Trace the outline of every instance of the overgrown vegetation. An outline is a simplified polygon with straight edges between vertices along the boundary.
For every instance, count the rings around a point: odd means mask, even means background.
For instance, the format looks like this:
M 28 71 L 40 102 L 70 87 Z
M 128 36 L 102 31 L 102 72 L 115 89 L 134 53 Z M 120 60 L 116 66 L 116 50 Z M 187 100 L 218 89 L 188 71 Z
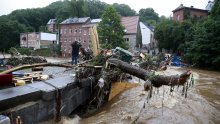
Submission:
M 173 51 L 175 53 L 182 53 L 183 57 L 185 61 L 191 64 L 194 64 L 200 67 L 205 67 L 209 68 L 218 69 L 219 71 L 220 65 L 220 11 L 220 4 L 219 0 L 215 0 L 215 3 L 208 18 L 201 18 L 203 19 L 195 18 L 190 18 L 186 20 L 181 23 L 170 20 L 165 20 L 158 24 L 155 30 L 155 36 L 158 41 L 158 45 L 160 49 L 164 48 L 165 49 Z M 185 16 L 187 16 L 186 13 Z
M 105 11 L 102 16 L 102 20 L 99 24 L 98 30 L 99 36 L 99 37 L 101 44 L 102 48 L 104 48 L 113 49 L 117 47 L 121 47 L 127 49 L 128 49 L 128 45 L 123 38 L 124 32 L 124 28 L 121 24 L 120 21 L 120 17 L 117 13 L 114 7 L 113 6 L 109 6 Z

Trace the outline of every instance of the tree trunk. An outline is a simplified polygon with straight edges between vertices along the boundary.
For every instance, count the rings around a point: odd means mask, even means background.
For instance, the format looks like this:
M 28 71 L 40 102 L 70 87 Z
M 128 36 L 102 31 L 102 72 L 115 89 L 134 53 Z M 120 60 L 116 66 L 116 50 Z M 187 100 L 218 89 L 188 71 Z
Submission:
M 109 59 L 108 61 L 109 63 L 114 65 L 123 71 L 123 72 L 128 73 L 146 81 L 146 80 L 150 80 L 152 85 L 156 87 L 159 87 L 163 85 L 173 86 L 176 85 L 184 85 L 187 80 L 189 77 L 191 73 L 191 71 L 187 71 L 183 73 L 180 75 L 174 75 L 168 76 L 160 75 L 156 75 L 154 72 L 142 69 L 122 61 L 117 59 Z

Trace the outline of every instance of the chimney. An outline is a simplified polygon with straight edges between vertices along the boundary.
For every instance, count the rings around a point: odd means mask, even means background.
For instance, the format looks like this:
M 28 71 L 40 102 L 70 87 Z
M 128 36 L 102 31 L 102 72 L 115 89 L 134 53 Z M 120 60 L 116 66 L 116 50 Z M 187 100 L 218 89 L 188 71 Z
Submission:
M 194 6 L 191 6 L 191 8 L 194 8 Z
M 181 7 L 183 7 L 183 4 L 180 4 Z

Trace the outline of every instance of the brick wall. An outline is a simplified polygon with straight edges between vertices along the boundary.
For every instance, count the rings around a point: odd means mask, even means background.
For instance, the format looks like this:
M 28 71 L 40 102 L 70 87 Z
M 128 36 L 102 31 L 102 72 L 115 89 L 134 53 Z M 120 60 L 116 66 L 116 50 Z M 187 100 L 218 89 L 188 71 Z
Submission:
M 208 11 L 194 8 L 186 8 L 190 10 L 189 11 L 190 17 L 194 18 L 195 17 L 200 18 L 209 16 L 208 15 Z M 173 20 L 180 21 L 181 23 L 184 19 L 184 9 L 179 9 L 181 10 L 178 10 L 174 12 L 173 13 Z
M 83 27 L 82 28 L 83 24 L 66 24 L 64 25 L 60 25 L 60 39 L 61 49 L 62 57 L 71 57 L 72 47 L 71 49 L 71 44 L 76 41 L 77 41 L 81 43 L 82 47 L 87 48 L 89 47 L 89 28 L 87 27 Z

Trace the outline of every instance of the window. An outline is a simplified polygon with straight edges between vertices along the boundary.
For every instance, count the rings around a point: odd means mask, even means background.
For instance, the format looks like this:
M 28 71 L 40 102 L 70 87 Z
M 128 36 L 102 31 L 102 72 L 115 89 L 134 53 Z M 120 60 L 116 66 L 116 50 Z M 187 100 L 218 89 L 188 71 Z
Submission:
M 129 41 L 129 38 L 124 38 L 125 41 Z
M 75 29 L 75 33 L 77 33 L 77 29 Z
M 79 33 L 83 32 L 82 31 L 81 27 L 79 30 Z
M 84 37 L 84 42 L 86 42 L 86 37 Z
M 72 33 L 72 29 L 69 29 L 69 33 Z
M 85 29 L 84 31 L 84 35 L 86 35 L 87 31 Z
M 180 20 L 180 15 L 177 15 L 177 16 L 176 20 Z

